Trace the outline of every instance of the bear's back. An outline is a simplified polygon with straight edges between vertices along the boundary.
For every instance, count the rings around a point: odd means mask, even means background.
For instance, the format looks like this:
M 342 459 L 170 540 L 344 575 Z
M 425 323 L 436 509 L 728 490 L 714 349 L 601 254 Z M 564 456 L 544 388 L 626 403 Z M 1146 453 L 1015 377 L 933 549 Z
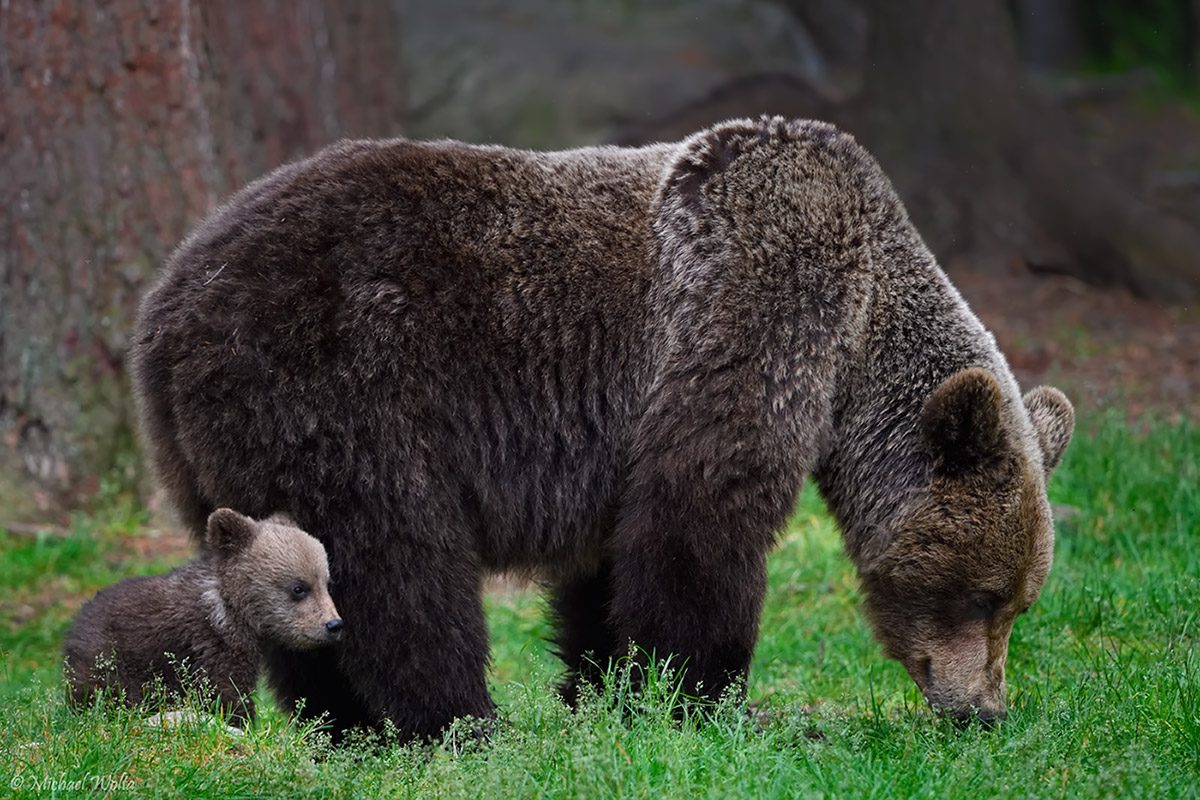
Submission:
M 214 506 L 227 505 L 260 516 L 285 507 L 319 521 L 326 502 L 345 502 L 386 475 L 412 476 L 411 482 L 457 483 L 468 500 L 462 523 L 478 535 L 481 555 L 496 567 L 568 559 L 615 498 L 632 421 L 650 374 L 645 344 L 654 256 L 649 208 L 673 145 L 536 153 L 447 142 L 342 142 L 309 159 L 279 169 L 234 196 L 178 248 L 142 306 L 133 355 L 145 427 L 164 480 L 194 529 Z
M 365 300 L 362 290 L 387 280 L 429 284 L 413 288 L 435 291 L 477 279 L 485 290 L 516 273 L 528 281 L 552 276 L 560 284 L 568 272 L 573 280 L 641 280 L 648 268 L 650 228 L 648 214 L 660 174 L 675 144 L 633 150 L 605 147 L 545 153 L 457 142 L 343 141 L 305 160 L 281 167 L 236 193 L 185 240 L 168 261 L 154 295 L 175 294 L 170 287 L 187 284 L 187 297 L 238 300 L 238 295 L 261 297 L 305 294 L 311 281 L 333 281 Z M 168 310 L 161 299 L 143 306 L 149 322 Z

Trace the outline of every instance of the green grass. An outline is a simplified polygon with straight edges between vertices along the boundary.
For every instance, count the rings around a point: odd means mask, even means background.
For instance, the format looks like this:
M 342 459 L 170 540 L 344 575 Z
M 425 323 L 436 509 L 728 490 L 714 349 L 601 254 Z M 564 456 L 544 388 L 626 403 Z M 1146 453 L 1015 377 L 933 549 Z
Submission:
M 961 730 L 932 717 L 900 666 L 882 659 L 862 616 L 856 582 L 821 502 L 808 490 L 771 563 L 771 585 L 749 691 L 759 713 L 753 718 L 735 705 L 724 705 L 707 724 L 675 719 L 670 681 L 658 679 L 639 713 L 624 717 L 603 700 L 593 699 L 572 715 L 551 692 L 558 668 L 542 639 L 549 634 L 537 595 L 524 590 L 488 598 L 494 645 L 493 689 L 507 720 L 483 746 L 458 729 L 438 745 L 398 747 L 382 741 L 330 750 L 321 731 L 297 727 L 262 702 L 265 713 L 241 738 L 199 723 L 163 731 L 133 712 L 68 713 L 63 703 L 56 648 L 70 615 L 82 597 L 124 575 L 168 568 L 133 556 L 138 520 L 124 515 L 78 523 L 67 538 L 0 537 L 0 796 L 49 796 L 286 797 L 698 797 L 972 798 L 985 797 L 1198 797 L 1200 785 L 1200 428 L 1161 425 L 1136 434 L 1112 418 L 1083 423 L 1051 487 L 1052 501 L 1071 511 L 1059 525 L 1056 564 L 1038 605 L 1017 623 L 1009 651 L 1010 717 L 997 731 Z

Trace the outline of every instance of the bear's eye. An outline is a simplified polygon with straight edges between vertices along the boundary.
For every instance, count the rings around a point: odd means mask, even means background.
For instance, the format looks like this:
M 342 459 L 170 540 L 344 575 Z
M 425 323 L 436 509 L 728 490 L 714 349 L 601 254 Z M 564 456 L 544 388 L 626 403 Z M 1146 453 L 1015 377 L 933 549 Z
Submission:
M 310 588 L 303 582 L 296 582 L 291 587 L 290 591 L 291 595 L 294 600 L 301 600 L 309 594 Z
M 990 592 L 979 592 L 972 594 L 968 608 L 968 617 L 973 620 L 987 620 L 992 618 L 1001 604 L 1000 598 Z

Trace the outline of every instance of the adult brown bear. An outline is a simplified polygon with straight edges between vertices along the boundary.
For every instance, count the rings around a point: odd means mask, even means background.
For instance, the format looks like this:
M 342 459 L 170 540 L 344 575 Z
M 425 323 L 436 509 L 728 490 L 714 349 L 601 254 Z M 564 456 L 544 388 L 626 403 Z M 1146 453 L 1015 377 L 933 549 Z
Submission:
M 261 517 L 285 509 L 329 551 L 335 602 L 352 624 L 337 651 L 280 655 L 268 665 L 276 692 L 311 713 L 329 712 L 338 727 L 391 720 L 405 736 L 432 735 L 457 716 L 495 714 L 484 680 L 488 646 L 479 585 L 488 570 L 534 570 L 551 583 L 568 701 L 607 657 L 626 655 L 629 646 L 686 657 L 685 688 L 714 694 L 746 673 L 756 641 L 767 553 L 810 472 L 840 524 L 887 652 L 902 662 L 935 707 L 954 716 L 1002 714 L 1007 641 L 1015 617 L 1036 598 L 1050 566 L 1054 533 L 1044 483 L 1071 435 L 1072 407 L 1056 389 L 1035 389 L 1024 400 L 996 344 L 939 269 L 875 161 L 848 136 L 823 123 L 766 119 L 725 123 L 674 144 L 540 153 L 451 142 L 347 141 L 277 170 L 239 192 L 180 246 L 143 302 L 134 345 L 135 377 L 146 439 L 167 491 L 199 537 L 209 511 L 227 505 Z

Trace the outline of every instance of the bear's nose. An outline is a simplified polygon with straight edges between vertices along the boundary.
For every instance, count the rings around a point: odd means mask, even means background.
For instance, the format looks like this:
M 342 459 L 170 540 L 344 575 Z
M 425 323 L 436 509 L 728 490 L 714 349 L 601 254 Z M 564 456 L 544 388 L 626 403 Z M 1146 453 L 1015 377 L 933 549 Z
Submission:
M 977 721 L 984 730 L 991 730 L 1006 719 L 1006 709 L 1002 707 L 980 707 L 973 706 L 963 709 L 955 709 L 948 713 L 958 728 L 967 728 L 972 722 Z
M 326 623 L 326 629 L 328 633 L 336 637 L 340 635 L 343 627 L 343 623 L 341 619 L 332 619 Z

